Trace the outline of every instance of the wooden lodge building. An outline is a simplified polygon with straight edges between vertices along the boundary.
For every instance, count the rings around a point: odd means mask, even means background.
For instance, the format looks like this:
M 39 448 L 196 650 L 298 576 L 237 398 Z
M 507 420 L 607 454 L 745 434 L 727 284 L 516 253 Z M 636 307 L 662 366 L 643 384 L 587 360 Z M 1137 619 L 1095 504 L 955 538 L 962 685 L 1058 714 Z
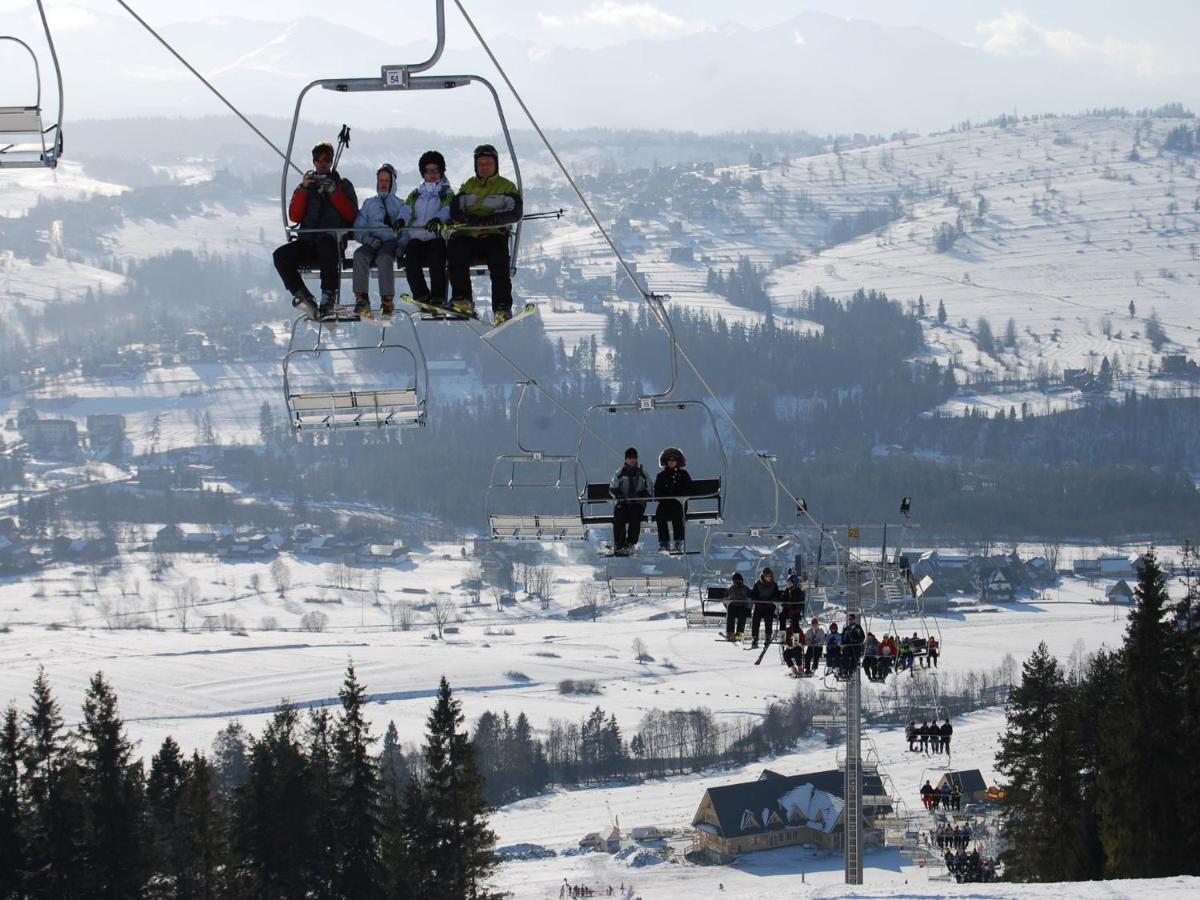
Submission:
M 812 845 L 833 851 L 842 848 L 844 837 L 844 773 L 839 768 L 820 772 L 786 776 L 766 769 L 757 780 L 711 788 L 705 792 L 692 823 L 696 830 L 695 851 L 704 862 L 727 864 L 739 854 L 793 845 Z M 881 832 L 872 829 L 872 819 L 893 811 L 880 776 L 863 772 L 864 813 L 868 840 L 881 840 Z

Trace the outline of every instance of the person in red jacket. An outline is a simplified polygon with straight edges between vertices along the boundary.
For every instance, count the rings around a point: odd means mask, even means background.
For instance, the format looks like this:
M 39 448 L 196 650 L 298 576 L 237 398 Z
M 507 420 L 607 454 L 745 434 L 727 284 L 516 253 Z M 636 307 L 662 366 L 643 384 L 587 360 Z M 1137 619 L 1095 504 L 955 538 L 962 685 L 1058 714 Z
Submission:
M 292 294 L 294 306 L 313 319 L 322 318 L 332 313 L 337 301 L 340 283 L 343 236 L 335 233 L 334 229 L 347 228 L 353 224 L 358 211 L 357 199 L 353 184 L 339 175 L 333 168 L 334 148 L 329 142 L 317 143 L 312 152 L 314 170 L 305 173 L 300 184 L 293 193 L 289 208 L 289 219 L 300 226 L 296 240 L 277 248 L 274 253 L 274 264 L 287 290 Z M 320 308 L 301 278 L 299 268 L 315 264 L 319 265 L 322 295 Z

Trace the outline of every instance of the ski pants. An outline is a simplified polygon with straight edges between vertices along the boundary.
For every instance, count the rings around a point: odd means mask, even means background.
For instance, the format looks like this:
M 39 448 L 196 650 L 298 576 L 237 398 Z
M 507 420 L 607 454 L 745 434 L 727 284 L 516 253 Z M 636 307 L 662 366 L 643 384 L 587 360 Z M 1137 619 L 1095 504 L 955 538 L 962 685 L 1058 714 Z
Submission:
M 293 294 L 305 287 L 299 271 L 301 267 L 310 267 L 315 264 L 319 267 L 321 290 L 335 292 L 340 289 L 341 265 L 341 245 L 334 235 L 305 236 L 277 248 L 273 255 L 274 263 L 286 289 Z
M 790 647 L 783 651 L 783 657 L 784 663 L 790 667 L 802 668 L 804 665 L 804 660 L 806 648 L 802 646 Z
M 620 549 L 633 546 L 638 543 L 644 511 L 644 507 L 641 503 L 617 502 L 614 508 L 614 534 L 613 541 L 614 549 Z
M 446 254 L 446 242 L 440 238 L 431 239 L 411 239 L 407 246 L 405 256 L 405 270 L 411 296 L 416 299 L 424 301 L 431 298 L 437 303 L 444 303 L 447 298 Z M 429 267 L 429 286 L 426 285 L 423 268 Z
M 670 543 L 670 531 L 673 527 L 675 541 L 683 542 L 685 535 L 685 525 L 683 505 L 679 500 L 663 500 L 658 503 L 654 518 L 657 525 L 659 544 Z
M 395 294 L 394 262 L 398 253 L 398 240 L 388 239 L 383 242 L 377 250 L 365 245 L 360 246 L 353 254 L 353 276 L 352 287 L 355 294 L 368 294 L 370 271 L 372 264 L 376 266 L 380 297 L 392 298 Z
M 775 609 L 773 604 L 767 603 L 755 603 L 753 607 L 752 624 L 752 638 L 755 643 L 759 638 L 760 625 L 765 624 L 765 640 L 770 641 L 773 631 L 773 625 L 775 617 Z
M 747 604 L 741 603 L 731 603 L 727 605 L 726 622 L 726 635 L 730 636 L 736 633 L 744 633 L 746 621 L 749 609 Z
M 807 647 L 805 657 L 805 667 L 806 671 L 811 672 L 816 668 L 820 660 L 822 648 L 819 644 L 814 644 Z
M 493 313 L 511 313 L 513 303 L 509 253 L 507 236 L 502 234 L 471 236 L 456 233 L 450 240 L 447 252 L 452 299 L 459 300 L 473 298 L 470 270 L 471 262 L 478 260 L 486 264 L 491 280 Z
M 851 644 L 842 646 L 841 662 L 843 670 L 848 673 L 852 671 L 857 667 L 862 648 L 862 644 Z

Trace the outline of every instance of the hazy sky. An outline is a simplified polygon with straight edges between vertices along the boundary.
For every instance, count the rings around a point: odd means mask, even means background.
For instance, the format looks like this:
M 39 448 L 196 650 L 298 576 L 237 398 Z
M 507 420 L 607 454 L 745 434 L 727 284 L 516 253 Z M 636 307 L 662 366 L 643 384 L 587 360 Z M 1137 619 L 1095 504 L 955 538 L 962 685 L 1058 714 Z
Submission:
M 1189 43 L 1200 30 L 1200 4 L 1192 0 L 1144 0 L 1138 3 L 1118 3 L 1101 0 L 919 0 L 754 0 L 750 3 L 719 0 L 464 0 L 468 9 L 489 36 L 504 33 L 545 45 L 592 46 L 632 39 L 670 36 L 733 22 L 751 27 L 775 24 L 807 10 L 868 19 L 885 24 L 921 26 L 962 43 L 993 48 L 998 52 L 1070 52 L 1079 48 L 1102 49 L 1109 55 L 1147 61 L 1173 71 L 1193 68 Z M 351 4 L 332 4 L 325 0 L 209 0 L 197 5 L 177 0 L 130 0 L 132 6 L 153 23 L 176 22 L 216 15 L 232 15 L 278 21 L 309 15 L 332 19 L 368 31 L 372 21 L 393 32 L 409 30 L 416 36 L 432 18 L 433 0 L 359 0 Z M 72 19 L 80 6 L 124 15 L 114 0 L 46 1 L 55 18 Z M 446 2 L 451 38 L 455 44 L 468 39 L 452 0 Z M 29 7 L 29 0 L 0 0 L 0 11 Z

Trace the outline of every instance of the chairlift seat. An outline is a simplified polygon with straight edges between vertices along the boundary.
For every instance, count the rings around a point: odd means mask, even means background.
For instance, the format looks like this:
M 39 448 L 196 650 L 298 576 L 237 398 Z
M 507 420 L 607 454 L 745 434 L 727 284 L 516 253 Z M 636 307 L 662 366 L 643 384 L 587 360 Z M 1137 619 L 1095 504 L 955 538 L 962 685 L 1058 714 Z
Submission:
M 353 278 L 353 253 L 359 244 L 355 242 L 354 250 L 349 249 L 354 229 L 348 228 L 337 235 L 341 249 L 340 265 L 342 279 Z M 488 274 L 488 270 L 481 257 L 471 259 L 470 271 L 471 277 L 480 277 Z M 402 250 L 396 257 L 394 267 L 397 277 L 403 278 L 404 273 L 405 255 Z M 319 277 L 320 267 L 314 264 L 300 266 L 299 271 L 303 274 Z M 299 239 L 302 232 L 294 226 L 288 229 L 288 242 Z M 510 232 L 509 244 L 511 256 L 513 239 Z M 377 269 L 373 260 L 370 269 L 374 273 Z M 428 276 L 430 267 L 426 266 L 422 268 Z M 6 108 L 0 107 L 0 117 Z M 0 134 L 4 133 L 2 125 L 0 125 Z M 515 275 L 515 266 L 510 271 Z
M 641 520 L 649 521 L 654 517 L 650 507 L 665 499 L 676 499 L 683 503 L 685 520 L 705 524 L 720 524 L 723 520 L 723 496 L 720 478 L 693 479 L 689 495 L 680 497 L 639 498 L 637 502 L 643 502 L 647 505 Z M 586 525 L 613 525 L 616 500 L 611 496 L 609 484 L 605 483 L 587 483 L 584 494 L 580 499 L 581 521 Z
M 41 112 L 37 106 L 30 107 L 18 106 L 14 107 L 0 106 L 0 135 L 41 135 L 43 131 Z
M 587 529 L 576 516 L 556 515 L 538 515 L 490 515 L 489 520 L 493 540 L 532 541 L 550 541 L 587 540 Z
M 335 429 L 352 428 L 418 427 L 424 425 L 425 411 L 414 389 L 367 389 L 295 393 L 288 395 L 288 404 L 292 414 L 292 426 L 298 430 L 316 427 Z
M 812 726 L 815 728 L 829 728 L 842 727 L 844 723 L 843 717 L 838 715 L 821 714 L 817 714 L 812 717 Z
M 668 596 L 687 592 L 687 582 L 685 578 L 676 576 L 622 576 L 610 578 L 608 582 L 612 596 Z

